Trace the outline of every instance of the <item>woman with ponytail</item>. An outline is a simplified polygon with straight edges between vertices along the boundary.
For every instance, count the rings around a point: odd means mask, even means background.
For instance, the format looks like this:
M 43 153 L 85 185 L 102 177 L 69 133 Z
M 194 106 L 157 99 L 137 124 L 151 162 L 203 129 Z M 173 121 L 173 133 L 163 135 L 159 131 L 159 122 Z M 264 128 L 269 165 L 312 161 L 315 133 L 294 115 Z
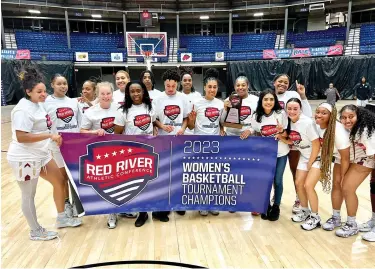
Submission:
M 220 100 L 215 97 L 218 91 L 218 78 L 219 72 L 215 69 L 211 68 L 206 71 L 205 76 L 203 82 L 204 86 L 205 96 L 197 100 L 193 101 L 193 111 L 189 115 L 188 121 L 188 125 L 189 129 L 193 130 L 193 135 L 224 135 L 224 130 L 220 123 L 220 116 L 222 112 L 224 107 L 224 103 Z M 213 215 L 219 215 L 219 211 L 199 211 L 200 215 L 207 216 L 209 212 Z
M 342 237 L 348 237 L 356 234 L 360 231 L 368 232 L 361 237 L 365 240 L 375 242 L 375 209 L 373 203 L 373 216 L 368 222 L 363 224 L 358 227 L 356 221 L 356 215 L 358 208 L 358 198 L 356 194 L 356 190 L 375 168 L 375 115 L 366 109 L 352 105 L 346 105 L 340 110 L 341 122 L 350 133 L 351 151 L 352 153 L 350 166 L 343 180 L 342 187 L 342 193 L 346 204 L 347 212 L 347 221 L 343 227 L 336 231 L 336 235 Z M 371 193 L 374 193 L 373 188 L 371 185 Z

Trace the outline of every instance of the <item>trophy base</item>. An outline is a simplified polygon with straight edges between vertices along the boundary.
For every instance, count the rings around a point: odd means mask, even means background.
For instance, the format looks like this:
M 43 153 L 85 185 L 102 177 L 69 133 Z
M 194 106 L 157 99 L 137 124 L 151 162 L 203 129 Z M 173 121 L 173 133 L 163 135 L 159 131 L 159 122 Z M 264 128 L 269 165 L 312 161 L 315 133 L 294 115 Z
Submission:
M 243 125 L 242 125 L 238 123 L 233 123 L 225 122 L 224 121 L 223 126 L 231 128 L 242 129 Z

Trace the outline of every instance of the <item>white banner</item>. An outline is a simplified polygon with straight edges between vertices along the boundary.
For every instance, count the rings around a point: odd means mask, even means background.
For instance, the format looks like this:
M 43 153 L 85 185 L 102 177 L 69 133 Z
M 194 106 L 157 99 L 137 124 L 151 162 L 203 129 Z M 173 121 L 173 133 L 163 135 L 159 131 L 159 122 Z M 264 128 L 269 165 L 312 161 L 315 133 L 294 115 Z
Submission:
M 123 53 L 111 53 L 111 61 L 114 62 L 123 62 Z
M 224 52 L 216 52 L 215 55 L 215 61 L 224 61 L 224 54 L 225 56 Z
M 192 62 L 192 53 L 181 53 L 181 62 Z
M 76 60 L 78 62 L 87 62 L 89 61 L 88 52 L 75 52 Z

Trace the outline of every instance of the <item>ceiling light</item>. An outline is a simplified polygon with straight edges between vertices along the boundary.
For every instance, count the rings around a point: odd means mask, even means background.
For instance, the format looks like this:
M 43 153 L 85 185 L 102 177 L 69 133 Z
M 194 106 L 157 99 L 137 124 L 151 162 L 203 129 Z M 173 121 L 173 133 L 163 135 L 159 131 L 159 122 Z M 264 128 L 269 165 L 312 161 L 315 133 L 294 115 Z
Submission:
M 92 18 L 102 18 L 102 15 L 98 14 L 92 14 L 92 16 L 91 14 Z
M 260 13 L 254 13 L 254 17 L 260 17 L 264 15 L 264 13 L 262 12 L 258 12 Z
M 33 10 L 28 10 L 29 13 L 35 14 L 39 14 L 42 13 L 38 10 L 35 10 L 31 9 Z
M 208 15 L 207 15 L 200 16 L 200 19 L 203 20 L 208 20 L 209 18 L 209 16 Z

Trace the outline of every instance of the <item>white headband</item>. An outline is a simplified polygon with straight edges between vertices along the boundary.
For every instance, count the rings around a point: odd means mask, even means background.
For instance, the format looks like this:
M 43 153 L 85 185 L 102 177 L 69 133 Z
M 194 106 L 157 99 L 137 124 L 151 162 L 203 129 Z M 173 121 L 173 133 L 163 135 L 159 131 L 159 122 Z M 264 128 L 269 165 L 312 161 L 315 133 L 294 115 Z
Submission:
M 332 105 L 331 105 L 328 103 L 323 103 L 319 105 L 319 109 L 320 107 L 325 108 L 330 112 L 332 112 Z

